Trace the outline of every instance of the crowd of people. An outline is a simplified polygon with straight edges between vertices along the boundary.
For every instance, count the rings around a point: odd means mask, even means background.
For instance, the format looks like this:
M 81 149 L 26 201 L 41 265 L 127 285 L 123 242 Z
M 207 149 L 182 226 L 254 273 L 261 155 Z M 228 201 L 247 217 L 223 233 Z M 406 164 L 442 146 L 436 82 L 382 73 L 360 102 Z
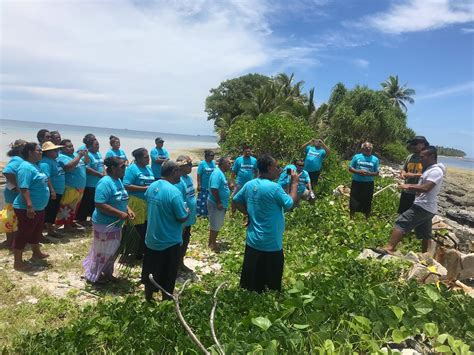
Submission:
M 33 265 L 23 260 L 23 251 L 27 243 L 31 245 L 33 259 L 44 259 L 49 256 L 42 252 L 40 246 L 44 230 L 50 238 L 62 238 L 66 232 L 81 230 L 91 224 L 93 241 L 89 252 L 83 263 L 86 281 L 97 285 L 114 280 L 114 264 L 121 242 L 124 223 L 134 228 L 139 238 L 135 252 L 136 259 L 143 260 L 142 281 L 145 286 L 145 299 L 151 300 L 156 289 L 149 279 L 150 274 L 168 292 L 172 294 L 178 273 L 191 271 L 184 263 L 192 228 L 199 216 L 209 220 L 208 248 L 219 252 L 218 234 L 223 225 L 230 203 L 232 215 L 238 210 L 245 216 L 246 244 L 240 283 L 243 288 L 260 293 L 266 289 L 280 290 L 284 264 L 283 237 L 285 226 L 284 213 L 297 207 L 302 199 L 313 203 L 324 160 L 330 153 L 329 147 L 320 139 L 313 139 L 302 146 L 302 157 L 296 159 L 282 170 L 276 160 L 268 154 L 253 158 L 251 147 L 244 145 L 240 156 L 232 163 L 229 157 L 221 156 L 216 161 L 214 151 L 207 150 L 197 169 L 197 185 L 195 189 L 191 174 L 193 163 L 189 156 L 182 155 L 172 161 L 162 138 L 156 138 L 153 149 L 137 148 L 132 153 L 132 163 L 120 146 L 120 139 L 112 135 L 109 140 L 110 148 L 103 159 L 99 150 L 100 146 L 94 134 L 85 135 L 81 146 L 75 149 L 71 140 L 62 138 L 59 132 L 50 132 L 44 129 L 37 133 L 38 142 L 14 141 L 8 154 L 10 160 L 2 172 L 6 178 L 4 214 L 7 238 L 3 245 L 13 250 L 14 269 L 22 271 L 31 269 Z M 431 237 L 431 219 L 436 213 L 437 196 L 445 173 L 444 167 L 437 163 L 437 149 L 430 145 L 425 137 L 417 136 L 406 144 L 411 153 L 401 171 L 406 183 L 399 186 L 402 191 L 398 216 L 387 246 L 379 249 L 382 253 L 393 253 L 405 234 L 413 230 L 421 240 L 424 252 Z M 348 166 L 352 179 L 349 207 L 351 219 L 357 211 L 369 218 L 371 211 L 375 177 L 379 175 L 379 159 L 372 153 L 373 145 L 365 141 L 361 146 L 361 152 L 355 155 Z

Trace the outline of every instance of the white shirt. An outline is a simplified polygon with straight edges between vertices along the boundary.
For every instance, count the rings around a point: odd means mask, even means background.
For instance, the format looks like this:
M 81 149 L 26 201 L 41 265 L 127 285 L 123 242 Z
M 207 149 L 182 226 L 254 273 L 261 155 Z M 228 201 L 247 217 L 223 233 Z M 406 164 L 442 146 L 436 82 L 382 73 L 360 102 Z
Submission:
M 418 184 L 420 185 L 425 183 L 429 181 L 435 184 L 435 185 L 429 192 L 425 193 L 417 193 L 414 203 L 418 206 L 434 214 L 438 213 L 437 212 L 437 206 L 438 194 L 441 188 L 444 176 L 445 169 L 443 164 L 433 164 L 425 171 L 423 173 L 419 180 Z

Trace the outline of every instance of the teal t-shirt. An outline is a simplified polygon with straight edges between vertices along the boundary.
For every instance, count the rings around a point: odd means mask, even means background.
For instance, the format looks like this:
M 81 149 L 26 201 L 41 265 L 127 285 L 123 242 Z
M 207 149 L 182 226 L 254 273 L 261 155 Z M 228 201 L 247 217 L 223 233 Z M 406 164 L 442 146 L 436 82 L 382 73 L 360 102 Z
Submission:
M 354 156 L 351 161 L 349 166 L 355 169 L 360 170 L 364 170 L 370 172 L 379 172 L 379 159 L 373 155 L 367 156 L 361 153 Z M 352 180 L 362 182 L 370 182 L 374 181 L 374 176 L 365 176 L 357 174 L 352 174 Z
M 239 156 L 235 161 L 233 165 L 232 170 L 236 175 L 236 181 L 237 185 L 242 186 L 247 182 L 251 180 L 255 177 L 255 173 L 258 171 L 257 164 L 257 159 L 251 156 L 247 158 L 243 156 Z
M 66 185 L 74 188 L 83 189 L 86 185 L 87 176 L 86 171 L 86 165 L 82 157 L 79 162 L 73 170 L 65 171 L 65 181 Z M 67 155 L 63 153 L 60 153 L 57 159 L 58 163 L 62 168 L 74 159 L 77 155 L 77 152 L 72 155 Z
M 183 195 L 183 199 L 189 209 L 189 216 L 183 226 L 193 226 L 196 222 L 196 212 L 197 204 L 195 194 L 195 190 L 192 179 L 189 175 L 181 176 L 181 181 L 176 185 Z
M 3 173 L 15 174 L 13 175 L 17 176 L 17 171 L 19 167 L 23 162 L 24 161 L 21 157 L 17 156 L 13 156 L 3 170 Z M 7 203 L 12 204 L 19 192 L 13 190 L 9 188 L 8 184 L 7 184 L 4 189 L 4 197 L 5 203 Z
M 42 160 L 39 162 L 39 166 L 42 171 L 47 175 L 50 180 L 53 187 L 57 195 L 63 195 L 65 188 L 65 172 L 62 166 L 58 164 L 57 160 L 53 159 L 43 156 Z
M 217 167 L 212 173 L 209 180 L 209 191 L 212 189 L 217 189 L 222 204 L 224 209 L 226 209 L 228 205 L 230 196 L 230 191 L 227 180 L 224 173 Z M 216 204 L 216 202 L 212 193 L 209 193 L 208 199 Z
M 149 166 L 141 167 L 134 163 L 130 165 L 126 168 L 125 175 L 123 181 L 124 185 L 148 186 L 152 184 L 155 180 L 152 170 Z M 130 191 L 129 194 L 137 197 L 145 201 L 145 192 L 134 191 Z
M 297 170 L 296 166 L 293 164 L 291 164 L 286 166 L 280 175 L 278 182 L 278 184 L 282 186 L 283 189 L 286 189 L 287 185 L 290 184 L 291 177 L 287 174 L 287 169 L 289 168 L 296 172 Z M 299 177 L 299 180 L 297 189 L 297 193 L 300 194 L 307 190 L 307 183 L 310 183 L 310 179 L 309 175 L 307 171 L 303 169 Z
M 160 251 L 182 243 L 182 231 L 183 223 L 178 221 L 178 219 L 184 219 L 188 214 L 185 208 L 182 194 L 178 188 L 165 180 L 158 180 L 151 184 L 145 194 L 148 207 L 147 212 L 148 218 L 148 222 L 145 240 L 146 246 L 151 249 Z
M 308 171 L 309 172 L 320 171 L 322 166 L 322 163 L 326 155 L 326 151 L 325 150 L 321 148 L 319 149 L 314 146 L 310 145 L 308 145 L 305 150 L 305 155 L 306 153 L 304 164 L 304 170 Z
M 89 151 L 88 153 L 90 161 L 87 165 L 87 167 L 88 167 L 99 172 L 100 173 L 104 173 L 104 164 L 102 156 L 100 152 L 93 153 Z M 87 187 L 95 188 L 101 177 L 90 174 L 87 174 L 86 184 L 86 188 Z
M 283 250 L 283 236 L 285 225 L 284 211 L 290 209 L 293 205 L 293 200 L 289 195 L 285 193 L 280 185 L 267 179 L 257 178 L 247 183 L 233 198 L 233 201 L 246 205 L 249 218 L 249 224 L 247 228 L 246 243 L 257 250 L 270 252 L 275 251 Z
M 209 179 L 212 173 L 216 167 L 215 161 L 213 160 L 209 163 L 205 160 L 204 160 L 200 162 L 200 163 L 197 170 L 197 174 L 201 176 L 201 190 L 206 191 L 209 189 Z
M 150 152 L 151 166 L 155 179 L 159 179 L 161 176 L 161 170 L 162 164 L 155 163 L 158 158 L 165 159 L 166 159 L 170 157 L 168 151 L 164 148 L 159 149 L 155 147 Z
M 94 203 L 100 203 L 107 204 L 123 212 L 127 212 L 127 208 L 129 196 L 121 180 L 119 179 L 114 179 L 109 176 L 105 176 L 100 179 L 95 189 Z M 96 207 L 92 216 L 92 221 L 97 224 L 108 225 L 117 221 L 120 218 L 104 213 L 103 211 Z M 118 227 L 122 225 L 124 221 L 114 224 Z
M 35 211 L 39 211 L 44 210 L 48 203 L 50 195 L 48 184 L 48 178 L 46 174 L 42 172 L 37 164 L 33 164 L 27 161 L 23 161 L 18 169 L 17 176 L 17 184 L 20 189 L 28 189 L 29 191 L 32 204 Z M 26 209 L 27 206 L 22 194 L 20 192 L 16 197 L 13 203 L 14 208 L 21 209 Z
M 116 150 L 112 149 L 111 149 L 106 153 L 105 158 L 116 157 L 117 157 L 125 161 L 127 161 L 128 160 L 126 155 L 124 151 L 121 149 Z

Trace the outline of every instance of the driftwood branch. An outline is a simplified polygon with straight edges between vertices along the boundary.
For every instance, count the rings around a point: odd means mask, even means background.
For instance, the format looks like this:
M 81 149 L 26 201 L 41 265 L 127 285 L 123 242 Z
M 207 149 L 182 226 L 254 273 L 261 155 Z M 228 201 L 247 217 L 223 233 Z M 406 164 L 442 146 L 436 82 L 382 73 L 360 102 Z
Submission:
M 398 185 L 396 184 L 392 184 L 385 186 L 385 187 L 378 191 L 373 194 L 373 196 L 375 196 L 379 194 L 383 191 L 389 188 L 392 189 Z
M 227 282 L 222 282 L 216 289 L 214 293 L 213 298 L 214 301 L 210 316 L 210 324 L 211 332 L 214 342 L 216 345 L 218 350 L 221 355 L 224 355 L 225 353 L 220 343 L 217 338 L 215 331 L 214 323 L 215 313 L 217 306 L 218 298 L 217 300 L 217 295 L 219 291 Z
M 155 281 L 152 274 L 149 274 L 149 279 L 152 284 L 159 289 L 169 297 L 172 299 L 175 305 L 175 310 L 178 317 L 181 323 L 190 337 L 193 341 L 200 349 L 205 355 L 210 355 L 210 353 L 204 346 L 197 337 L 192 330 L 185 320 L 181 312 L 179 304 L 179 297 L 185 288 L 189 280 L 186 280 L 181 289 L 176 296 L 168 292 L 160 285 Z

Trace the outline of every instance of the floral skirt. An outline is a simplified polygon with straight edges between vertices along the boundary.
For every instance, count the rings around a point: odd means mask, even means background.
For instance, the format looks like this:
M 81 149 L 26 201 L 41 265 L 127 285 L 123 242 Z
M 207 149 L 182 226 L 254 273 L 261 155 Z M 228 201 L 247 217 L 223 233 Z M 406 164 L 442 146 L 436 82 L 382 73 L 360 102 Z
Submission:
M 3 233 L 12 233 L 17 231 L 18 229 L 18 220 L 12 205 L 11 203 L 6 203 L 4 207 L 0 212 L 0 232 Z
M 197 216 L 202 216 L 207 217 L 208 215 L 207 201 L 209 193 L 209 191 L 207 190 L 201 190 L 198 194 L 197 200 L 197 204 L 196 208 Z
M 77 211 L 79 207 L 84 193 L 84 189 L 80 189 L 68 186 L 66 186 L 65 190 L 61 198 L 59 209 L 57 213 L 55 224 L 58 225 L 71 225 L 76 217 Z
M 100 224 L 93 224 L 93 242 L 89 253 L 83 262 L 83 266 L 85 270 L 85 277 L 88 281 L 95 282 L 103 275 L 111 276 L 113 274 L 114 264 L 116 253 L 120 245 L 122 231 L 121 227 L 112 226 L 110 227 Z

